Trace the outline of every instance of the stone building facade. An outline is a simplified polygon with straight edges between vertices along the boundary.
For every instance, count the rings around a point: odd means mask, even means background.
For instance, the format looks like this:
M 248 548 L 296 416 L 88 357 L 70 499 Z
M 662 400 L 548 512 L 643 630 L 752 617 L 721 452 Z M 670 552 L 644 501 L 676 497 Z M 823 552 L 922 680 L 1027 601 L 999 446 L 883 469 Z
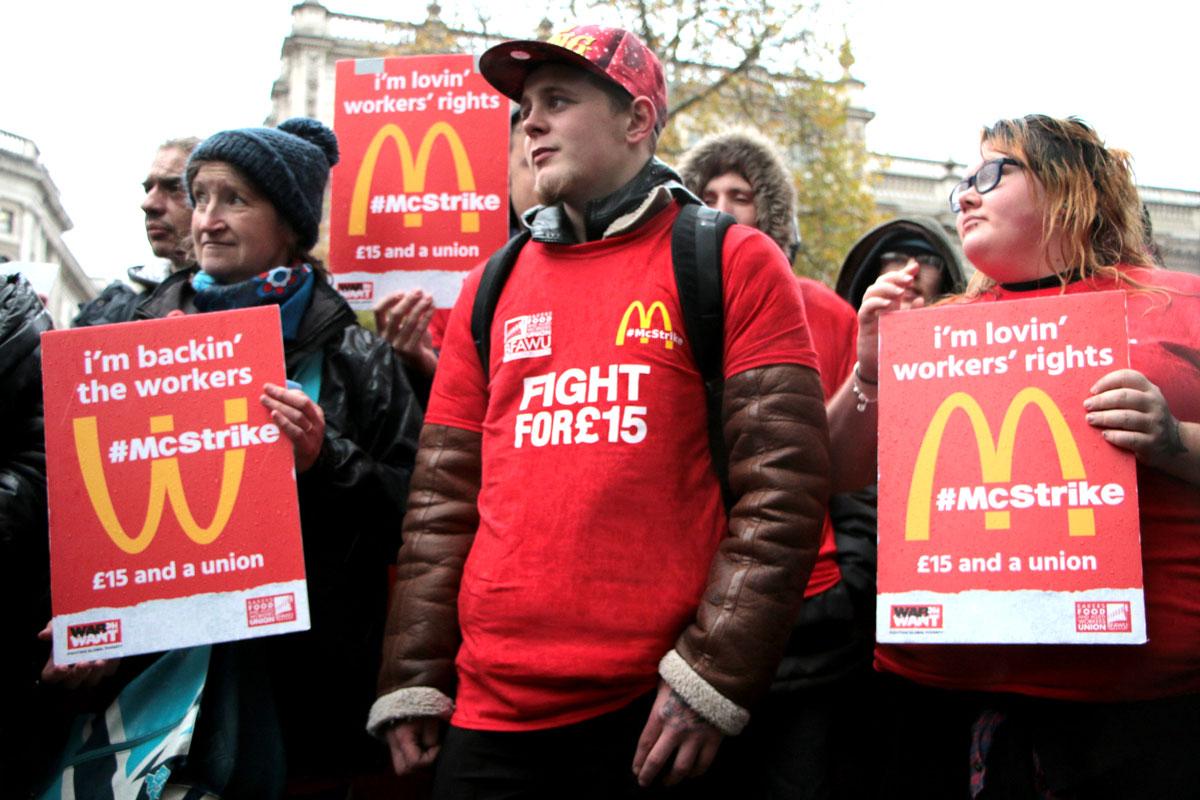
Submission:
M 293 26 L 281 49 L 281 74 L 271 89 L 272 110 L 265 123 L 271 126 L 293 115 L 313 116 L 332 126 L 335 64 L 338 59 L 379 57 L 410 52 L 439 52 L 438 42 L 464 42 L 475 53 L 512 36 L 448 28 L 441 20 L 437 2 L 428 5 L 428 18 L 420 24 L 333 13 L 314 0 L 307 0 L 293 7 Z M 965 174 L 966 165 L 897 155 L 871 154 L 866 165 L 877 211 L 885 218 L 905 214 L 923 214 L 940 220 L 955 241 L 954 219 L 948 208 L 949 191 Z M 1160 257 L 1168 268 L 1200 273 L 1200 191 L 1141 186 L 1142 197 L 1149 210 Z M 864 142 L 866 126 L 875 115 L 853 102 L 863 84 L 847 76 L 842 77 L 851 100 L 847 121 L 847 135 Z M 551 23 L 544 19 L 538 31 L 539 39 L 551 35 Z
M 62 239 L 62 234 L 73 226 L 60 201 L 58 189 L 40 160 L 38 149 L 34 142 L 21 136 L 0 130 L 0 263 L 0 272 L 19 271 L 26 275 L 39 293 L 46 295 L 47 305 L 56 326 L 67 327 L 79 304 L 95 296 L 96 289 Z

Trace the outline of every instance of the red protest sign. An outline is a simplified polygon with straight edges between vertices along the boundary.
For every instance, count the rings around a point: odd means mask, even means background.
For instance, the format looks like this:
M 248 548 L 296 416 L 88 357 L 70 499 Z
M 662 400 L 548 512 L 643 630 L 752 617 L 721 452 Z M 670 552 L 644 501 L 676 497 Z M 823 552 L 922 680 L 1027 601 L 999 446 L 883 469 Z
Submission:
M 342 158 L 333 170 L 329 260 L 339 290 L 356 310 L 365 310 L 391 291 L 421 289 L 433 295 L 437 308 L 452 308 L 466 274 L 508 239 L 507 167 L 509 103 L 476 72 L 474 56 L 463 54 L 348 60 L 337 62 L 334 123 Z
M 291 445 L 259 401 L 264 382 L 285 383 L 278 307 L 268 307 L 46 333 L 42 337 L 55 655 L 57 663 L 112 657 L 308 629 L 308 609 Z
M 1086 422 L 1083 402 L 1100 376 L 1129 365 L 1124 293 L 1104 292 L 1005 302 L 955 305 L 883 316 L 880 328 L 879 439 L 879 549 L 877 637 L 880 642 L 1065 643 L 1136 643 L 1146 641 L 1135 464 L 1132 454 L 1110 445 Z

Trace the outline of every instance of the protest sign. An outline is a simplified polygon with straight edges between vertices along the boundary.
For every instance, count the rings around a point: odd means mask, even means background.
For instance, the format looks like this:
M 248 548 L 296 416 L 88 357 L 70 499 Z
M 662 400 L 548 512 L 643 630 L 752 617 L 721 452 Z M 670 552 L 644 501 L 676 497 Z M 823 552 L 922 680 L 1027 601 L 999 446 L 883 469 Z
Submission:
M 259 401 L 264 383 L 286 382 L 278 306 L 272 306 L 46 333 L 42 338 L 50 528 L 54 659 L 61 664 L 309 629 L 309 624 L 292 448 Z
M 365 311 L 391 291 L 421 289 L 432 295 L 439 310 L 452 308 L 466 274 L 508 239 L 507 170 L 509 103 L 479 75 L 472 55 L 434 55 L 338 61 L 336 68 L 334 129 L 340 142 L 341 160 L 333 170 L 329 261 L 339 290 L 357 312 Z
M 877 637 L 880 642 L 929 643 L 1138 643 L 1146 641 L 1135 464 L 1132 454 L 1109 444 L 1086 421 L 1083 402 L 1100 376 L 1129 365 L 1124 293 L 1106 291 L 1017 301 L 956 305 L 885 315 L 880 326 L 879 437 L 879 549 Z

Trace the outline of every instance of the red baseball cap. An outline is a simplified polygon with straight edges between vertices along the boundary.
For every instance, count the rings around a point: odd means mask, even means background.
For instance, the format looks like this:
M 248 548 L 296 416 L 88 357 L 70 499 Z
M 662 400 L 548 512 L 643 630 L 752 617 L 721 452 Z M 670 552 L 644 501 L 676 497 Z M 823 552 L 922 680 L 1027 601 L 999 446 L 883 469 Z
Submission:
M 545 41 L 509 41 L 489 48 L 479 59 L 479 71 L 491 85 L 507 97 L 520 101 L 526 79 L 535 68 L 548 63 L 563 63 L 584 69 L 622 88 L 634 98 L 644 96 L 651 100 L 656 112 L 656 131 L 661 131 L 667 121 L 667 93 L 663 68 L 659 60 L 636 35 L 623 29 L 591 25 L 578 25 L 555 34 Z

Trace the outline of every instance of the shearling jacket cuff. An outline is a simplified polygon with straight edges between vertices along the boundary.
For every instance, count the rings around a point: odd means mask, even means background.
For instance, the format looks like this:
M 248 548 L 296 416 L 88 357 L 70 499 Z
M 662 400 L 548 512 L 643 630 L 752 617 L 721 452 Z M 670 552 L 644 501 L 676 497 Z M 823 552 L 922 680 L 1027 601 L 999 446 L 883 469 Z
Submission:
M 370 710 L 367 725 L 367 732 L 381 739 L 387 728 L 400 720 L 421 717 L 437 717 L 448 720 L 454 709 L 453 700 L 442 692 L 431 687 L 409 687 L 396 690 L 377 698 Z
M 659 673 L 666 682 L 691 708 L 726 735 L 738 735 L 749 721 L 749 712 L 721 694 L 705 680 L 673 649 L 662 658 L 659 664 Z

